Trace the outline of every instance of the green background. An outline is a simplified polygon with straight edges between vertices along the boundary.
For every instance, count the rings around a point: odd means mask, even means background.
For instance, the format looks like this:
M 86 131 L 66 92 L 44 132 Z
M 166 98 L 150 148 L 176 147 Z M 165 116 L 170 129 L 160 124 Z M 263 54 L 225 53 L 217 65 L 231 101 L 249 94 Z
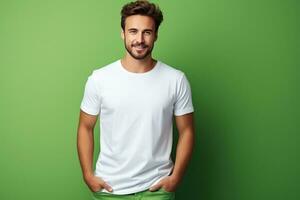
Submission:
M 195 110 L 196 134 L 196 147 L 190 164 L 183 181 L 177 190 L 177 200 L 197 199 L 202 200 L 263 200 L 300 199 L 299 94 L 299 55 L 300 51 L 299 4 L 297 0 L 234 0 L 170 1 L 152 1 L 158 3 L 163 11 L 165 19 L 160 28 L 159 37 L 152 56 L 185 72 L 190 82 Z M 83 96 L 84 85 L 92 70 L 103 66 L 123 56 L 125 51 L 120 36 L 120 10 L 125 1 L 98 0 L 76 1 L 32 1 L 0 0 L 0 7 L 0 159 L 0 200 L 28 199 L 59 200 L 76 200 L 91 199 L 89 190 L 83 181 L 76 148 L 77 128 L 80 102 Z M 97 143 L 94 157 L 97 158 L 99 147 Z M 98 120 L 95 137 L 98 143 Z

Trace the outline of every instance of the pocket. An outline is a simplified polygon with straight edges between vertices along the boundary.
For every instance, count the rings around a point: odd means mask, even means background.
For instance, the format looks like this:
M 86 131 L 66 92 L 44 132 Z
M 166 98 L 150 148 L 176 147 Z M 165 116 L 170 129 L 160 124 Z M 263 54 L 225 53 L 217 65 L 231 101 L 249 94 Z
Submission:
M 174 193 L 176 192 L 173 192 L 165 190 L 162 186 L 161 189 L 163 192 L 170 193 L 170 194 Z
M 97 191 L 93 192 L 93 193 L 97 194 L 101 193 L 101 190 Z
M 93 192 L 93 195 L 96 196 L 100 197 L 101 195 L 101 197 L 104 196 L 114 196 L 114 194 L 109 193 L 101 191 L 100 189 L 99 191 Z
M 99 190 L 94 192 L 92 192 L 96 194 L 103 193 L 103 190 L 101 189 Z

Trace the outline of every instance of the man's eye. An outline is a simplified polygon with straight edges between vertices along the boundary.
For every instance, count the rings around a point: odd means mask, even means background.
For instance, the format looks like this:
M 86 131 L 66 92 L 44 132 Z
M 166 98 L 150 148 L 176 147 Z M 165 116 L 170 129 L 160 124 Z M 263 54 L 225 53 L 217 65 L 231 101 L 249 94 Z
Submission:
M 151 32 L 150 31 L 146 31 L 145 34 L 147 35 L 151 35 Z
M 128 32 L 132 34 L 133 34 L 137 32 L 138 31 L 132 30 Z

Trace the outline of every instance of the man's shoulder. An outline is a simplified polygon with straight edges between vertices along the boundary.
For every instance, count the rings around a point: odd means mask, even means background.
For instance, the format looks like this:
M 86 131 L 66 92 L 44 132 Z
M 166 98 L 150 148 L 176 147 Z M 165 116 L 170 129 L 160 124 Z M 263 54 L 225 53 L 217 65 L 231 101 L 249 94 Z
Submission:
M 113 70 L 113 68 L 115 68 L 118 64 L 119 60 L 115 60 L 117 61 L 114 61 L 108 64 L 106 64 L 100 67 L 98 67 L 92 71 L 97 74 L 98 73 L 103 73 L 107 72 L 111 70 Z
M 184 73 L 183 71 L 176 67 L 172 65 L 164 63 L 165 62 L 159 61 L 161 63 L 161 67 L 162 71 L 170 75 L 170 76 L 180 78 Z
M 96 77 L 100 75 L 112 72 L 117 66 L 119 61 L 120 60 L 115 60 L 117 61 L 114 61 L 108 64 L 106 64 L 100 67 L 97 67 L 93 70 L 92 75 Z

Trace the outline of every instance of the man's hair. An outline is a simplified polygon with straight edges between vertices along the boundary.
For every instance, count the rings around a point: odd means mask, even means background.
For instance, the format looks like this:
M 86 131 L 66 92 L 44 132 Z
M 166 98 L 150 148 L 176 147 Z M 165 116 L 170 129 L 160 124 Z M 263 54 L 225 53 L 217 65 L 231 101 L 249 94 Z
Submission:
M 124 31 L 125 29 L 125 22 L 126 18 L 132 15 L 140 15 L 152 17 L 155 22 L 155 31 L 156 33 L 160 25 L 163 20 L 163 16 L 162 12 L 158 6 L 145 0 L 136 0 L 138 1 L 128 3 L 124 5 L 121 11 L 121 26 Z

